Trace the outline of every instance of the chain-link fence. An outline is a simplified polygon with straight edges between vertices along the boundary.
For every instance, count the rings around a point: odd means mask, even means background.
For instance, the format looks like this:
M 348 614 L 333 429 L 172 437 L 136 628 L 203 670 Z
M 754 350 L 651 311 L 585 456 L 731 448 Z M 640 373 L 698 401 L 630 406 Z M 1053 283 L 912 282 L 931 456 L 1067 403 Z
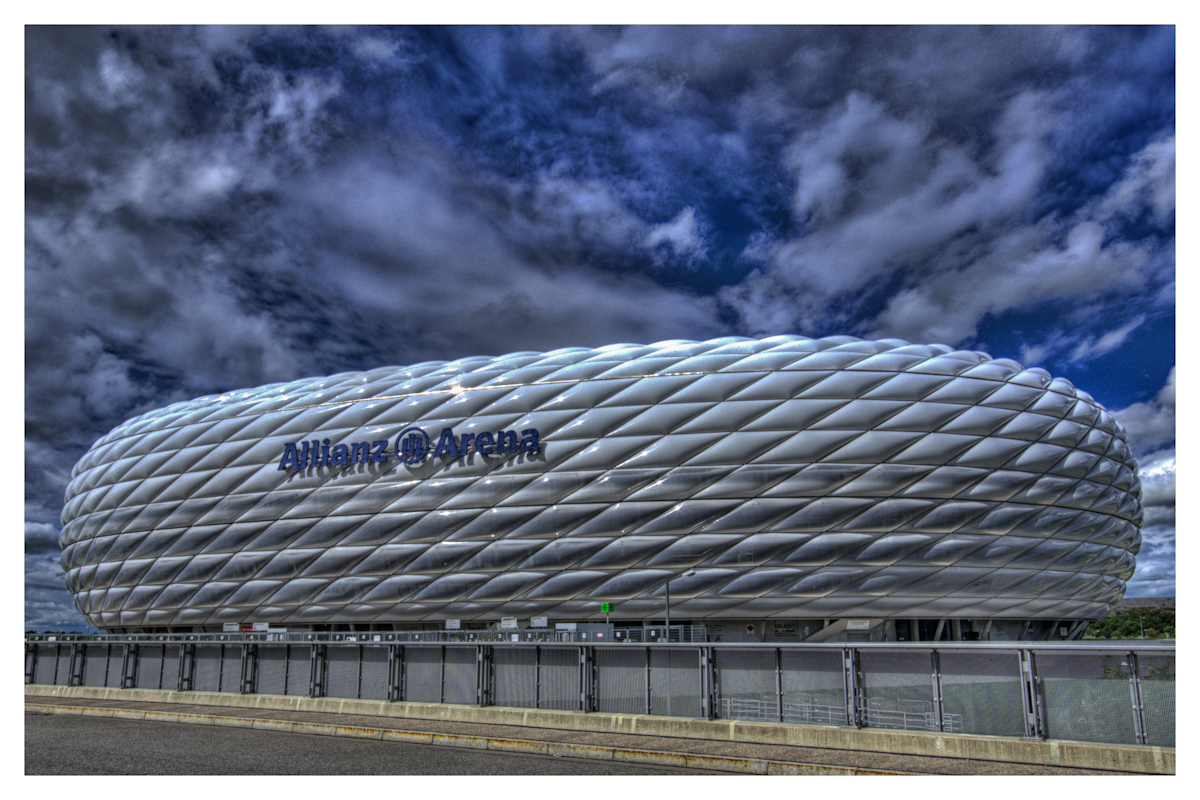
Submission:
M 1175 747 L 1175 649 L 1169 645 L 1066 644 L 806 644 L 595 643 L 547 641 L 441 642 L 310 641 L 303 644 L 245 638 L 220 641 L 117 639 L 103 641 L 26 642 L 26 684 L 186 690 L 390 700 L 764 721 L 781 723 L 865 727 Z

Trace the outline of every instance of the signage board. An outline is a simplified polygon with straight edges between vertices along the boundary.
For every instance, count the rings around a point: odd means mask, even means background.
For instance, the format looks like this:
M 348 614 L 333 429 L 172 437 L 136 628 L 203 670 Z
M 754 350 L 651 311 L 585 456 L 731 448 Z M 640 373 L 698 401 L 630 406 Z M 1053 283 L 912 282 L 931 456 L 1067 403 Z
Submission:
M 503 617 L 500 624 L 500 629 L 505 630 L 516 630 L 519 628 L 517 618 L 513 617 Z
M 461 621 L 458 619 L 446 619 L 445 622 L 445 630 L 457 630 L 461 629 Z
M 577 631 L 577 623 L 573 622 L 566 623 L 556 623 L 555 628 L 557 630 L 572 631 Z
M 602 613 L 609 613 L 613 611 L 613 603 L 601 603 L 601 609 L 600 609 Z
M 240 623 L 223 623 L 222 630 L 227 633 L 235 633 L 240 631 Z
M 265 622 L 257 622 L 252 624 L 252 628 L 254 632 L 267 632 L 269 628 L 269 624 Z
M 795 622 L 773 622 L 774 634 L 777 637 L 790 637 L 797 635 L 797 626 Z
M 548 618 L 543 616 L 544 617 L 533 617 L 531 621 L 531 627 L 536 628 L 544 628 L 548 627 Z
M 870 620 L 858 620 L 850 619 L 852 620 L 847 620 L 846 629 L 849 630 L 869 630 L 871 626 Z

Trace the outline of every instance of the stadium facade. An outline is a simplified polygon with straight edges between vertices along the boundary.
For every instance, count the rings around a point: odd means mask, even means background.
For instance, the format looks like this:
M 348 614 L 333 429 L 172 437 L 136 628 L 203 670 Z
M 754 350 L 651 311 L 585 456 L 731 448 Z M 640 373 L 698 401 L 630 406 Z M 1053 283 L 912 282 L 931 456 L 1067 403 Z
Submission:
M 1064 379 L 984 354 L 893 340 L 776 336 L 521 352 L 302 380 L 195 399 L 132 418 L 96 442 L 74 468 L 62 518 L 62 564 L 78 608 L 91 624 L 110 632 L 219 631 L 229 623 L 321 630 L 413 630 L 458 620 L 463 628 L 495 626 L 503 619 L 638 624 L 662 619 L 669 585 L 671 621 L 705 625 L 727 640 L 1060 638 L 1075 635 L 1122 599 L 1140 542 L 1140 483 L 1124 432 L 1108 411 Z

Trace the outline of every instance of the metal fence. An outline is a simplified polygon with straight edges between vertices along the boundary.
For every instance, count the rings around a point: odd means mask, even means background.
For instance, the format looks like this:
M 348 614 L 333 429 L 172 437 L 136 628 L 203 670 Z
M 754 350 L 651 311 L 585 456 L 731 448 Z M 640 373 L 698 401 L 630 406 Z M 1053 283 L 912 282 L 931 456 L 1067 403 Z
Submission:
M 47 636 L 26 639 L 26 684 L 208 691 L 481 705 L 731 719 L 1165 746 L 1175 747 L 1175 650 L 1173 644 L 1010 643 L 701 644 L 484 640 L 396 641 L 397 634 L 287 634 L 284 641 L 266 639 L 271 633 L 91 637 L 87 640 L 46 641 Z

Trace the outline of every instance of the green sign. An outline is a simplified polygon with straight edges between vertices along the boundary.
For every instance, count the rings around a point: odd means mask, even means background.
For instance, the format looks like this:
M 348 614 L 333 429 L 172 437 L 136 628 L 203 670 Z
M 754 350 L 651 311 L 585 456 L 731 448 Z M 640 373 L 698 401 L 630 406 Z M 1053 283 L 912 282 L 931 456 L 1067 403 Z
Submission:
M 607 613 L 612 612 L 613 608 L 613 604 L 609 603 L 601 603 L 601 613 Z

